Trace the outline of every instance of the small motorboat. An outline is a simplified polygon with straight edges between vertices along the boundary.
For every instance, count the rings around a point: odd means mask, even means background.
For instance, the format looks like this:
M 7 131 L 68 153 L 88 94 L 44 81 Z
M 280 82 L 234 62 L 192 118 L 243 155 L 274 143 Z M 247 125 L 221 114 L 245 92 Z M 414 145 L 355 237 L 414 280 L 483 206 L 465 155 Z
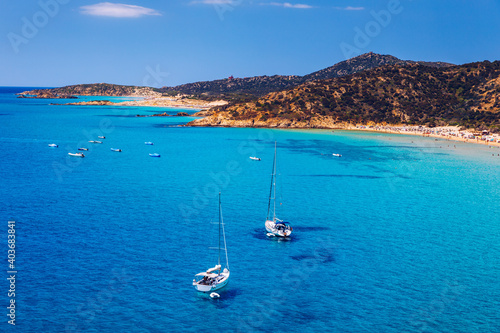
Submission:
M 153 142 L 145 142 L 145 145 L 154 145 Z
M 104 136 L 98 136 L 99 139 L 106 139 L 106 137 Z
M 257 161 L 261 161 L 261 158 L 255 157 L 250 157 L 250 159 Z
M 122 152 L 122 150 L 117 148 L 111 148 L 111 151 L 120 152 Z
M 86 148 L 80 147 L 82 148 L 78 148 L 79 151 L 87 151 L 90 149 Z
M 342 155 L 341 154 L 333 153 L 332 155 L 337 157 L 341 157 Z
M 57 148 L 59 146 L 56 144 L 48 144 L 49 147 L 52 147 Z
M 82 158 L 86 156 L 82 153 L 68 153 L 68 155 L 78 157 L 82 157 Z
M 161 155 L 157 153 L 150 153 L 149 156 L 152 157 L 161 157 Z
M 88 143 L 102 144 L 102 141 L 98 141 L 92 140 L 87 142 L 90 142 Z

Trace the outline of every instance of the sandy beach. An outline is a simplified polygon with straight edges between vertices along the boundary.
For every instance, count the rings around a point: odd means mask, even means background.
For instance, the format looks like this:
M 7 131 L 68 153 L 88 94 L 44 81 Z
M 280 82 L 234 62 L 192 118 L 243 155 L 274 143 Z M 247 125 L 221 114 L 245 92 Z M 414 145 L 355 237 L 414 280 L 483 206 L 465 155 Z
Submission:
M 487 132 L 468 130 L 460 130 L 460 127 L 456 126 L 447 126 L 430 128 L 422 126 L 392 126 L 388 125 L 384 126 L 374 126 L 356 125 L 345 130 L 378 132 L 394 134 L 413 135 L 417 136 L 432 137 L 438 139 L 443 139 L 451 141 L 456 141 L 479 144 L 490 146 L 500 147 L 500 135 Z
M 180 108 L 183 109 L 208 109 L 214 107 L 226 105 L 227 103 L 226 101 L 220 100 L 209 102 L 203 100 L 188 98 L 180 97 L 182 98 L 170 97 L 157 97 L 153 98 L 147 98 L 143 100 L 129 101 L 114 103 L 115 105 L 128 106 L 158 107 Z
M 51 105 L 56 105 L 99 106 L 107 105 L 120 106 L 156 107 L 167 108 L 192 109 L 205 111 L 213 107 L 222 106 L 227 104 L 227 102 L 222 100 L 212 101 L 210 102 L 202 100 L 183 97 L 148 97 L 142 100 L 138 100 L 119 102 L 113 102 L 104 99 L 60 104 L 56 103 L 51 103 Z M 138 97 L 136 96 L 127 96 L 130 97 Z

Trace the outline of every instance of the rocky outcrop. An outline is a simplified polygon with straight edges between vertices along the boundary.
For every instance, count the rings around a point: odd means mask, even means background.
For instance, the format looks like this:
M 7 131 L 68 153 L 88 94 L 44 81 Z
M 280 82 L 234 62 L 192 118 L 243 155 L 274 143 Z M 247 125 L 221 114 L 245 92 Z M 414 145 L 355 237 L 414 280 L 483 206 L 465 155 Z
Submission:
M 136 117 L 171 117 L 175 115 L 173 115 L 169 114 L 166 112 L 162 113 L 149 115 L 136 115 Z M 185 116 L 191 116 L 187 113 L 185 112 L 179 112 L 174 116 L 184 117 Z
M 194 117 L 206 117 L 214 114 L 215 111 L 210 109 L 208 110 L 201 110 L 191 115 Z
M 340 122 L 331 117 L 318 115 L 306 120 L 279 118 L 275 118 L 264 120 L 259 116 L 253 118 L 243 119 L 235 119 L 227 112 L 216 112 L 212 115 L 204 118 L 194 120 L 188 123 L 187 126 L 204 127 L 235 127 L 280 128 L 302 128 L 331 129 L 344 129 L 355 128 L 355 125 L 345 122 Z

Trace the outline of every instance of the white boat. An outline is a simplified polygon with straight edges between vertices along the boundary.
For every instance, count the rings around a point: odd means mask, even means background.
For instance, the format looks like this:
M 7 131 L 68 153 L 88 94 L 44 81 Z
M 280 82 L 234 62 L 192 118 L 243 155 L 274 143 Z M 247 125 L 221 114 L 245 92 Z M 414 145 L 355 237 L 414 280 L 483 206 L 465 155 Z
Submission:
M 273 237 L 275 236 L 280 237 L 289 237 L 291 234 L 293 229 L 288 222 L 281 220 L 276 217 L 276 141 L 275 143 L 275 149 L 273 165 L 273 171 L 271 181 L 271 186 L 268 204 L 268 211 L 265 226 L 268 236 Z M 270 205 L 272 200 L 272 206 Z M 271 213 L 271 208 L 272 210 L 272 216 Z
M 261 161 L 261 158 L 255 157 L 250 157 L 250 159 L 258 161 Z
M 145 142 L 145 145 L 154 145 L 153 142 Z
M 68 155 L 78 157 L 82 157 L 82 158 L 86 156 L 82 153 L 68 153 Z
M 122 152 L 122 150 L 117 148 L 111 148 L 111 151 L 120 152 Z
M 160 157 L 162 156 L 158 153 L 150 153 L 149 156 L 152 157 Z
M 56 144 L 48 144 L 49 147 L 53 147 L 57 148 L 59 146 Z
M 103 136 L 98 136 L 99 139 L 104 139 L 107 137 Z
M 342 155 L 341 154 L 333 153 L 332 155 L 337 157 L 341 157 Z
M 222 215 L 220 193 L 219 194 L 219 204 L 218 243 L 218 261 L 216 266 L 195 275 L 198 279 L 193 279 L 193 285 L 198 292 L 211 293 L 226 286 L 229 280 L 230 273 L 229 269 L 226 242 Z M 222 269 L 221 260 L 221 250 L 224 250 L 226 260 L 224 269 Z M 221 248 L 221 235 L 224 243 L 224 248 Z
M 97 141 L 92 140 L 87 142 L 91 143 L 102 144 L 102 141 L 98 141 Z

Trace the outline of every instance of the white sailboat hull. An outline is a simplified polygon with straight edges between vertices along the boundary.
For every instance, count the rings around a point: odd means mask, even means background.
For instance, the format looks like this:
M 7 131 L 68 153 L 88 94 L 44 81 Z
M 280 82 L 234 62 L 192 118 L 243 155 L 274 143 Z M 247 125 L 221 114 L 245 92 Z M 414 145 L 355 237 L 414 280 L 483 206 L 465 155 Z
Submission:
M 288 229 L 279 229 L 276 227 L 276 223 L 273 221 L 267 220 L 265 223 L 265 227 L 267 232 L 273 234 L 274 236 L 281 237 L 288 237 L 291 235 L 292 231 Z
M 223 288 L 227 285 L 229 281 L 229 277 L 230 273 L 229 270 L 225 269 L 222 273 L 221 272 L 215 281 L 209 284 L 204 284 L 202 280 L 194 282 L 193 283 L 194 286 L 197 291 L 206 293 L 211 292 L 222 289 Z

